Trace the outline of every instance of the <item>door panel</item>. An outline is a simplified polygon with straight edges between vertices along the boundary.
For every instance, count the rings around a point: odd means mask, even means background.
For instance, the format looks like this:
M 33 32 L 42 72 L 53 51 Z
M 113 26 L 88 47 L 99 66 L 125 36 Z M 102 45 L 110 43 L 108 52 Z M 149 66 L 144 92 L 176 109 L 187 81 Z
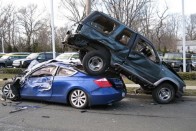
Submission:
M 156 61 L 158 56 L 153 46 L 147 41 L 141 37 L 138 36 L 135 42 L 133 47 L 130 52 L 124 64 L 122 65 L 124 66 L 129 70 L 138 76 L 139 76 L 148 81 L 152 83 L 156 82 L 160 77 L 161 67 L 161 63 Z

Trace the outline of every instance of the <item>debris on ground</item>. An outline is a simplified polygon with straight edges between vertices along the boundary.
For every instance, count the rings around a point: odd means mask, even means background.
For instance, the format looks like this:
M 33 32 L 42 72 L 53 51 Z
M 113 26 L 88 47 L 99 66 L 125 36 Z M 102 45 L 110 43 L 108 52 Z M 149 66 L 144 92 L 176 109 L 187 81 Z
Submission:
M 17 112 L 28 109 L 27 107 L 19 107 L 21 108 L 16 108 L 13 110 L 8 113 L 13 113 Z
M 50 116 L 41 116 L 44 118 L 50 118 Z

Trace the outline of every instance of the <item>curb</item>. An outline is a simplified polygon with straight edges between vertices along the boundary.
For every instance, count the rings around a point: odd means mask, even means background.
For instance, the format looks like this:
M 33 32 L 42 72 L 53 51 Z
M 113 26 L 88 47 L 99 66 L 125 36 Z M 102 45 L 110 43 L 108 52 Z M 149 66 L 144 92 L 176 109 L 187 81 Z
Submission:
M 138 84 L 125 84 L 127 88 L 140 88 L 140 85 Z M 186 89 L 196 90 L 196 86 L 186 86 Z

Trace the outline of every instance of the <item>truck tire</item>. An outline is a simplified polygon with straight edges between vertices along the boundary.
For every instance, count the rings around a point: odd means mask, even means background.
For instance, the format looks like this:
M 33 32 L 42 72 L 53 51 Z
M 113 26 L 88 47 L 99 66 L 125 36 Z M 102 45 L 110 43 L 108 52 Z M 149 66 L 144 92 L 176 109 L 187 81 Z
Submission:
M 154 100 L 155 101 L 160 104 L 167 104 L 173 101 L 175 97 L 175 90 L 173 86 L 169 83 L 164 83 L 160 85 L 155 88 L 152 93 L 152 96 Z
M 84 56 L 83 61 L 83 65 L 84 69 L 88 74 L 93 75 L 100 75 L 104 73 L 109 67 L 110 63 L 110 53 L 104 50 L 94 50 L 89 52 Z

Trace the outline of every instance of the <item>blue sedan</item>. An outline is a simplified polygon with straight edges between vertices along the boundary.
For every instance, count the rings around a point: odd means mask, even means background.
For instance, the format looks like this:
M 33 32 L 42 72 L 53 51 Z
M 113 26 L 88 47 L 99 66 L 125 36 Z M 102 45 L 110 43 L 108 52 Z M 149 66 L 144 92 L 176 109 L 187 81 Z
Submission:
M 88 106 L 109 104 L 114 102 L 119 101 L 125 97 L 126 93 L 126 88 L 124 83 L 119 74 L 109 73 L 102 76 L 91 76 L 82 71 L 77 68 L 67 65 L 61 62 L 52 62 L 50 63 L 46 63 L 36 67 L 30 71 L 21 76 L 16 77 L 13 82 L 9 82 L 4 85 L 2 89 L 3 94 L 7 99 L 16 100 L 21 98 L 24 99 L 41 100 L 62 103 L 70 103 L 72 107 L 82 109 L 80 108 L 85 108 Z

